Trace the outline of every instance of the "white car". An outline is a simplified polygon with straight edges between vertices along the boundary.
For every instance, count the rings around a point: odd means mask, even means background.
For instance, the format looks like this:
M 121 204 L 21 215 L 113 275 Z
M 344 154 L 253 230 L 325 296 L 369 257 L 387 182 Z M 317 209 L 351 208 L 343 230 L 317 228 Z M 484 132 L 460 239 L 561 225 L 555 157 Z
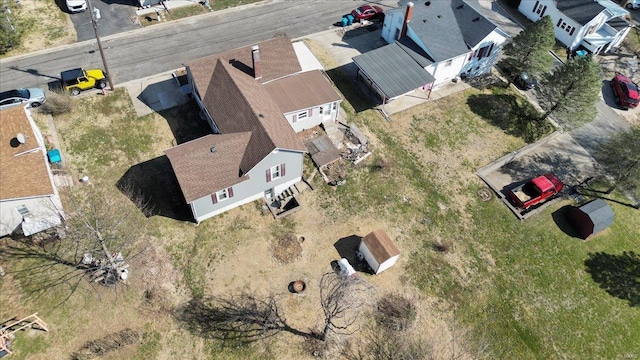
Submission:
M 38 88 L 27 88 L 25 89 L 19 89 L 3 92 L 0 93 L 0 110 L 20 105 L 28 105 L 34 108 L 39 106 L 46 101 L 45 95 L 42 89 Z
M 69 12 L 76 13 L 85 11 L 87 9 L 87 5 L 86 0 L 66 0 L 66 4 L 69 11 Z

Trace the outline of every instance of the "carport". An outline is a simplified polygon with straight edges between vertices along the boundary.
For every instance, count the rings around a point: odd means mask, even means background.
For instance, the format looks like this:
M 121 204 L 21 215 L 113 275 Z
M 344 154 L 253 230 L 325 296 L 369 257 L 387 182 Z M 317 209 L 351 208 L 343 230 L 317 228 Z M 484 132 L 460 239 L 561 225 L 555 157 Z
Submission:
M 435 80 L 412 56 L 408 54 L 398 42 L 396 42 L 354 57 L 353 61 L 358 68 L 357 76 L 363 78 L 369 88 L 377 94 L 384 102 L 391 100 L 428 84 L 432 84 Z

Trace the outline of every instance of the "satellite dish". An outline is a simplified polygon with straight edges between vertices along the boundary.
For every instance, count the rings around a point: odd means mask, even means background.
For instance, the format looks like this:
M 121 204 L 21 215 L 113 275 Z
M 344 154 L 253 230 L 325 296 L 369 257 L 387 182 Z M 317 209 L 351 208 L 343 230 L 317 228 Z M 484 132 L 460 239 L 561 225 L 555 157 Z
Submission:
M 18 133 L 16 137 L 16 138 L 20 144 L 24 144 L 26 141 L 25 137 L 22 133 Z

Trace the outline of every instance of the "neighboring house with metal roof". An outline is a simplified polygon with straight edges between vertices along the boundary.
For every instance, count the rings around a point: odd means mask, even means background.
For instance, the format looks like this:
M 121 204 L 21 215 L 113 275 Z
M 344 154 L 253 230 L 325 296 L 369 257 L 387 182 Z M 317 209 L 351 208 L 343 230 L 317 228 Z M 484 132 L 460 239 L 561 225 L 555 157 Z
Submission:
M 555 26 L 554 29 L 556 38 L 572 51 L 579 50 L 583 48 L 594 54 L 605 53 L 620 46 L 622 42 L 633 26 L 630 22 L 625 19 L 629 14 L 629 12 L 610 0 L 522 0 L 519 6 L 519 11 L 529 19 L 535 22 L 547 14 L 551 17 Z
M 47 159 L 47 154 L 42 135 L 27 109 L 20 106 L 0 111 L 0 237 L 16 233 L 21 233 L 28 236 L 48 229 L 60 224 L 64 215 L 58 191 L 53 180 L 53 175 Z
M 242 48 L 196 60 L 186 65 L 191 91 L 201 109 L 201 113 L 215 133 L 165 150 L 186 201 L 190 206 L 195 220 L 199 222 L 236 207 L 262 198 L 273 199 L 302 179 L 303 157 L 307 150 L 296 132 L 336 119 L 341 98 L 322 71 L 316 69 L 305 72 L 290 39 L 279 37 L 261 43 L 257 46 Z
M 455 78 L 475 76 L 488 72 L 494 64 L 503 44 L 509 36 L 465 1 L 461 0 L 414 2 L 400 0 L 398 8 L 387 11 L 382 30 L 382 37 L 390 44 L 358 56 L 352 59 L 359 69 L 359 74 L 385 101 L 390 100 L 419 88 L 426 90 L 435 88 Z

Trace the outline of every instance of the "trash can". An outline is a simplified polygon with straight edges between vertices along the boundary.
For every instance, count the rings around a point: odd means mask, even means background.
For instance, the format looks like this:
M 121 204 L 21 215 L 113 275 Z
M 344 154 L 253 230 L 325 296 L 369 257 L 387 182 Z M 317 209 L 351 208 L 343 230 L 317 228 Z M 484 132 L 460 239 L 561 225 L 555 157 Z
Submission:
M 350 14 L 347 15 L 348 25 L 352 25 L 354 20 L 354 16 Z
M 46 152 L 50 163 L 53 164 L 61 163 L 62 159 L 61 158 L 60 153 L 58 149 L 53 149 Z
M 583 57 L 588 55 L 588 52 L 584 50 L 579 50 L 575 52 L 578 57 Z
M 342 27 L 346 27 L 348 23 L 348 20 L 346 16 L 345 16 L 343 17 L 342 18 Z

